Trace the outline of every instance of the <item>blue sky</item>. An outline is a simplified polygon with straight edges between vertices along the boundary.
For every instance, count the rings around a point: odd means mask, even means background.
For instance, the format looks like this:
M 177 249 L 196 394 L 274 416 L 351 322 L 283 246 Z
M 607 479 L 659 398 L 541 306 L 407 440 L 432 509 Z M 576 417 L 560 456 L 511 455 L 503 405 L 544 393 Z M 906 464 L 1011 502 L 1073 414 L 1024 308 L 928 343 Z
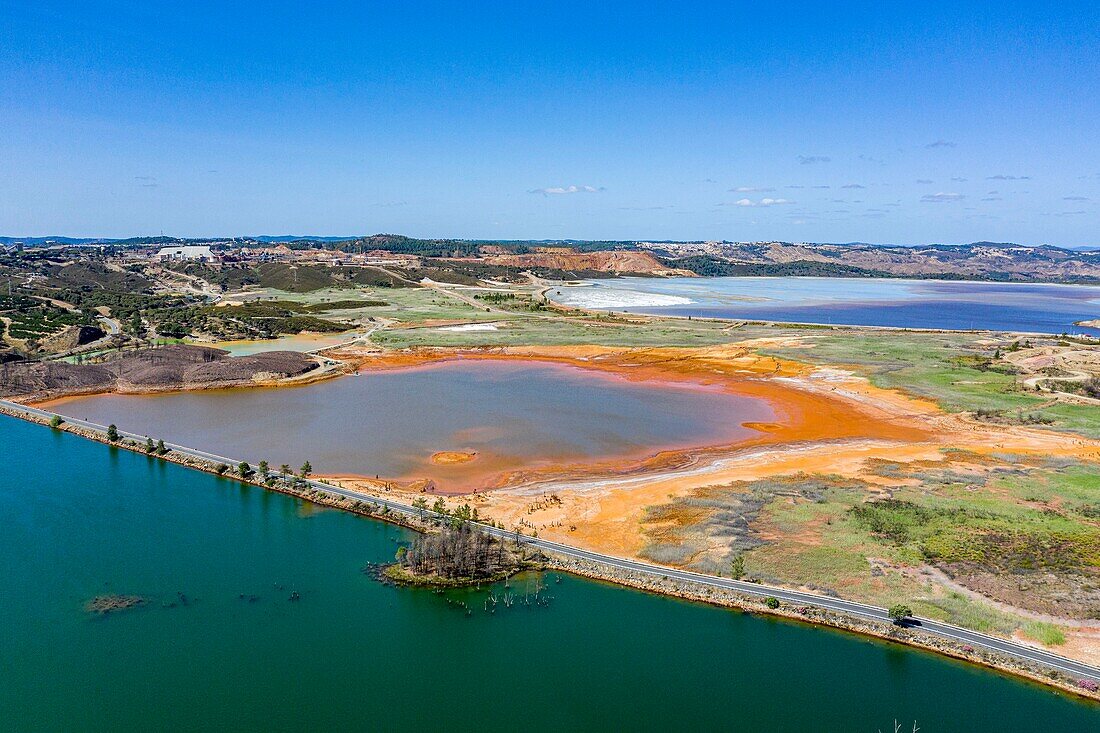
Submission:
M 382 232 L 475 238 L 759 239 L 917 243 L 989 240 L 1070 245 L 1100 244 L 1100 10 L 1095 3 L 761 3 L 296 3 L 0 2 L 0 234 L 122 236 L 164 233 L 186 236 L 271 233 L 354 234 Z

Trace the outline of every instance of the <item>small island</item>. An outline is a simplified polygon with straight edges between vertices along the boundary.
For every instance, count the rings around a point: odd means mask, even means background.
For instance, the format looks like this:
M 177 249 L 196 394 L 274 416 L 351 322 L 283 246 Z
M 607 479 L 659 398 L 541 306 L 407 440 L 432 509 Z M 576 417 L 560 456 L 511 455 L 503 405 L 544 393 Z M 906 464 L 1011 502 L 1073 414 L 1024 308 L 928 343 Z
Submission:
M 502 581 L 520 570 L 539 567 L 537 561 L 526 556 L 522 546 L 510 546 L 505 540 L 493 537 L 470 522 L 444 524 L 439 531 L 420 535 L 407 547 L 402 547 L 397 551 L 396 562 L 381 569 L 380 578 L 402 585 L 437 587 L 457 587 Z
M 104 594 L 95 597 L 86 602 L 84 608 L 86 612 L 103 615 L 118 611 L 132 609 L 144 605 L 147 600 L 141 596 L 130 595 Z
M 477 457 L 477 453 L 470 451 L 439 451 L 431 455 L 430 460 L 434 465 L 451 465 L 467 463 L 474 461 Z

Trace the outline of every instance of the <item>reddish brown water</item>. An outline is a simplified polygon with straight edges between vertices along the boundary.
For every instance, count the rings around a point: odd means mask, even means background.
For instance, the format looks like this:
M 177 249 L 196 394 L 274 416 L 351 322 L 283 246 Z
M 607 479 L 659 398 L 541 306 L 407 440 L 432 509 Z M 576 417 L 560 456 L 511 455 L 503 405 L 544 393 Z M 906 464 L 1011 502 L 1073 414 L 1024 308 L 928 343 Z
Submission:
M 297 388 L 209 391 L 146 396 L 104 395 L 68 400 L 55 407 L 59 412 L 228 456 L 299 467 L 307 459 L 318 473 L 380 476 L 405 480 L 431 478 L 444 490 L 467 490 L 485 485 L 503 473 L 519 469 L 645 458 L 664 450 L 733 443 L 755 434 L 741 423 L 772 420 L 772 411 L 764 400 L 732 394 L 719 388 L 674 384 L 641 384 L 614 375 L 555 364 L 481 360 L 448 362 L 387 372 L 370 372 Z M 473 461 L 446 465 L 432 463 L 431 455 L 444 450 L 477 454 Z

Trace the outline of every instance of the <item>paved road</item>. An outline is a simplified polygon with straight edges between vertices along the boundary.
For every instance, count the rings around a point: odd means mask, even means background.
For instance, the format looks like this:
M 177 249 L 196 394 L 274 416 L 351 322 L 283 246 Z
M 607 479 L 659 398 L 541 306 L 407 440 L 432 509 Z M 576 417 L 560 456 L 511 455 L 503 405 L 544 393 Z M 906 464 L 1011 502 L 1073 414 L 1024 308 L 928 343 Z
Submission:
M 520 535 L 520 540 L 529 545 L 556 554 L 601 564 L 624 571 L 694 583 L 702 586 L 731 590 L 755 597 L 771 597 L 793 604 L 811 606 L 846 613 L 860 618 L 890 622 L 886 609 L 823 595 L 691 572 L 598 553 L 543 539 Z M 1086 678 L 1100 683 L 1100 669 L 1036 648 L 929 619 L 917 617 L 913 621 L 922 631 L 976 647 L 982 647 L 1050 667 L 1079 678 Z M 314 480 L 306 480 L 313 488 L 347 498 L 385 506 L 391 510 L 415 516 L 422 512 L 410 505 L 389 499 L 342 488 Z M 166 446 L 176 452 L 233 466 L 240 461 L 208 452 L 166 442 Z M 1 400 L 0 404 L 13 410 L 48 418 L 55 413 Z M 107 427 L 75 418 L 65 417 L 67 423 L 101 431 Z M 516 533 L 483 525 L 482 529 L 491 535 L 502 538 L 514 538 Z M 141 441 L 148 437 L 119 430 L 121 436 Z
M 118 335 L 121 331 L 121 325 L 119 321 L 105 316 L 100 315 L 95 318 L 106 326 L 108 335 Z

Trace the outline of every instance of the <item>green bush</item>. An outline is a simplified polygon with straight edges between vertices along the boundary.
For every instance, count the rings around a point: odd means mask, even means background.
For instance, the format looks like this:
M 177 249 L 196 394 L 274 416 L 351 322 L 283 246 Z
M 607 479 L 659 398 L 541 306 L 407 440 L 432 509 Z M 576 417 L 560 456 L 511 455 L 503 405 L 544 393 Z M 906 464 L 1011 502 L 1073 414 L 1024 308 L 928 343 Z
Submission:
M 890 540 L 898 544 L 904 544 L 912 539 L 913 530 L 929 523 L 935 517 L 933 512 L 906 501 L 891 499 L 882 501 L 868 502 L 851 508 L 850 512 L 857 522 L 867 527 L 873 534 Z
M 913 612 L 909 606 L 904 604 L 894 604 L 888 610 L 888 615 L 893 621 L 898 622 L 911 616 Z
M 1023 626 L 1022 631 L 1024 635 L 1047 646 L 1055 646 L 1064 644 L 1066 640 L 1064 634 L 1061 629 L 1051 623 L 1034 621 L 1027 623 Z

